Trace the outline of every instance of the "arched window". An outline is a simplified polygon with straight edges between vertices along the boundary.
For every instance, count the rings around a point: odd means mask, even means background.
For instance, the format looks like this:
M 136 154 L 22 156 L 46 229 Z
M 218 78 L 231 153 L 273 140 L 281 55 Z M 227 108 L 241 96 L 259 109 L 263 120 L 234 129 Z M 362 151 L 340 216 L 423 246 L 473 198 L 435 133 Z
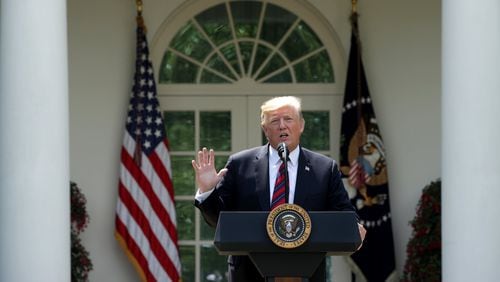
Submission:
M 225 2 L 212 7 L 192 17 L 176 34 L 165 51 L 159 71 L 159 83 L 233 83 L 244 78 L 250 78 L 259 83 L 302 83 L 315 82 L 326 83 L 335 81 L 330 58 L 323 44 L 316 34 L 306 22 L 297 15 L 279 6 L 270 3 L 258 1 L 238 1 L 234 2 Z

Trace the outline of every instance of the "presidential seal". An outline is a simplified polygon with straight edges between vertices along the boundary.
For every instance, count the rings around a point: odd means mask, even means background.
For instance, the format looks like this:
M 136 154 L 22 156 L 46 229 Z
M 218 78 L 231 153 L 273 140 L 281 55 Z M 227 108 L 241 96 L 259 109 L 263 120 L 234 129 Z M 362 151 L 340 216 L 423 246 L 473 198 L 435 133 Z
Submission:
M 300 206 L 293 204 L 282 204 L 270 212 L 267 218 L 267 233 L 273 243 L 280 247 L 289 249 L 298 247 L 305 243 L 309 237 L 311 232 L 311 221 L 307 212 Z

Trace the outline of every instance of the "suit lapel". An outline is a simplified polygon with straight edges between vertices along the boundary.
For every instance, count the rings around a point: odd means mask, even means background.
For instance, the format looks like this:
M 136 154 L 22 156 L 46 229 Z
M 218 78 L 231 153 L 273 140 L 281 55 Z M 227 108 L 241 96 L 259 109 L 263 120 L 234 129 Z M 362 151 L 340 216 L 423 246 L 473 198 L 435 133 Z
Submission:
M 270 211 L 269 173 L 268 150 L 268 145 L 262 147 L 262 148 L 257 155 L 255 161 L 256 162 L 255 167 L 255 173 L 256 189 L 258 196 L 261 208 L 261 210 L 266 211 Z
M 308 194 L 307 183 L 314 183 L 311 178 L 312 177 L 311 166 L 309 159 L 301 148 L 300 149 L 299 160 L 297 170 L 297 177 L 295 189 L 294 203 L 298 205 L 303 207 L 303 206 L 306 201 Z

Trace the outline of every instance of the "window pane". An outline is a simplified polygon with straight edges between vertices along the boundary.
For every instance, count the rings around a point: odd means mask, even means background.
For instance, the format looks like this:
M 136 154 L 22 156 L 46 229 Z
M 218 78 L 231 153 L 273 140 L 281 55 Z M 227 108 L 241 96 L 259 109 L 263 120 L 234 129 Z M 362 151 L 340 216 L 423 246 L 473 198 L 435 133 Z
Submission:
M 240 42 L 239 45 L 242 58 L 244 66 L 245 71 L 248 72 L 249 72 L 248 67 L 249 69 L 250 61 L 254 44 L 253 42 Z
M 195 250 L 194 246 L 179 246 L 180 255 L 182 267 L 182 281 L 185 282 L 194 282 L 195 280 Z
M 168 111 L 164 113 L 165 125 L 171 151 L 191 151 L 195 149 L 194 137 L 195 131 L 194 121 L 195 117 L 193 111 Z
M 229 111 L 219 112 L 200 112 L 200 143 L 202 147 L 212 148 L 216 151 L 231 151 L 231 114 Z
M 227 12 L 224 3 L 216 6 L 205 11 L 197 16 L 196 15 L 196 19 L 207 34 L 210 38 L 217 46 L 231 39 L 232 39 L 231 31 L 229 27 L 228 18 Z
M 330 142 L 329 137 L 329 111 L 304 111 L 303 114 L 305 122 L 305 128 L 301 138 L 301 145 L 309 149 L 314 150 L 329 150 L 329 146 Z
M 317 37 L 315 33 L 311 30 L 309 26 L 303 22 L 300 22 L 295 29 L 290 35 L 283 45 L 280 50 L 285 53 L 288 59 L 292 62 L 297 59 L 321 47 L 322 45 L 320 41 Z
M 221 48 L 221 51 L 224 56 L 229 63 L 230 63 L 232 67 L 236 72 L 236 73 L 241 74 L 240 70 L 240 66 L 237 55 L 236 53 L 237 53 L 235 45 L 231 43 Z
M 215 164 L 217 171 L 218 171 L 223 168 L 224 168 L 227 162 L 228 157 L 226 156 L 221 156 L 220 154 L 216 156 Z
M 198 70 L 198 66 L 168 51 L 165 55 L 162 61 L 160 69 L 159 79 L 160 83 L 195 83 L 196 77 Z
M 176 35 L 172 41 L 170 47 L 190 57 L 195 59 L 201 63 L 207 55 L 212 51 L 212 47 L 206 40 L 203 36 L 194 26 L 190 20 Z
M 284 60 L 277 54 L 276 53 L 266 65 L 259 75 L 258 79 L 259 78 L 261 78 L 274 71 L 278 69 L 286 64 Z
M 205 83 L 230 83 L 230 81 L 212 72 L 205 70 L 202 73 L 201 77 L 200 82 Z
M 177 228 L 178 236 L 180 240 L 195 240 L 195 230 L 194 226 L 195 222 L 195 208 L 192 200 L 176 200 L 176 208 L 177 224 Z
M 268 47 L 259 44 L 257 48 L 252 73 L 253 74 L 258 70 L 260 66 L 269 55 L 270 55 L 271 51 Z
M 194 157 L 172 155 L 171 158 L 172 168 L 173 172 L 172 173 L 173 183 L 175 191 L 175 196 L 186 195 L 194 195 L 195 191 L 194 172 L 191 163 L 191 161 Z
M 222 73 L 223 74 L 230 77 L 230 78 L 235 79 L 234 75 L 231 73 L 227 66 L 222 59 L 218 54 L 214 54 L 209 60 L 207 63 L 207 66 Z
M 211 243 L 210 245 L 201 245 L 201 274 L 200 281 L 227 281 L 227 260 L 226 256 L 219 255 Z
M 270 83 L 291 83 L 292 81 L 292 77 L 289 69 L 287 69 L 277 74 L 272 76 L 263 82 Z
M 215 236 L 215 228 L 210 226 L 202 219 L 203 222 L 201 223 L 200 228 L 201 234 L 200 239 L 203 240 L 214 240 Z
M 323 51 L 313 56 L 302 62 L 295 65 L 294 68 L 296 74 L 297 82 L 320 82 L 327 83 L 334 82 L 334 76 L 329 57 L 326 51 Z
M 282 8 L 272 4 L 268 4 L 266 10 L 265 18 L 262 26 L 260 38 L 274 45 L 278 43 L 291 26 L 297 17 L 293 14 Z
M 255 38 L 258 26 L 258 22 L 260 15 L 262 4 L 259 2 L 241 1 L 243 2 L 231 2 L 231 12 L 233 17 L 236 34 L 238 38 L 244 37 L 251 38 Z

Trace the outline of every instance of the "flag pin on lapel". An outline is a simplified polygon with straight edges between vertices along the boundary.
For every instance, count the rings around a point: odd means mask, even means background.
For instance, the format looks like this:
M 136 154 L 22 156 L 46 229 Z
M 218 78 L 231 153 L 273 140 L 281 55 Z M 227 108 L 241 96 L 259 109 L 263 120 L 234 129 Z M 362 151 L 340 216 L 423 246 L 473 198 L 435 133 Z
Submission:
M 306 171 L 310 171 L 310 168 L 307 166 L 305 166 L 305 169 Z

